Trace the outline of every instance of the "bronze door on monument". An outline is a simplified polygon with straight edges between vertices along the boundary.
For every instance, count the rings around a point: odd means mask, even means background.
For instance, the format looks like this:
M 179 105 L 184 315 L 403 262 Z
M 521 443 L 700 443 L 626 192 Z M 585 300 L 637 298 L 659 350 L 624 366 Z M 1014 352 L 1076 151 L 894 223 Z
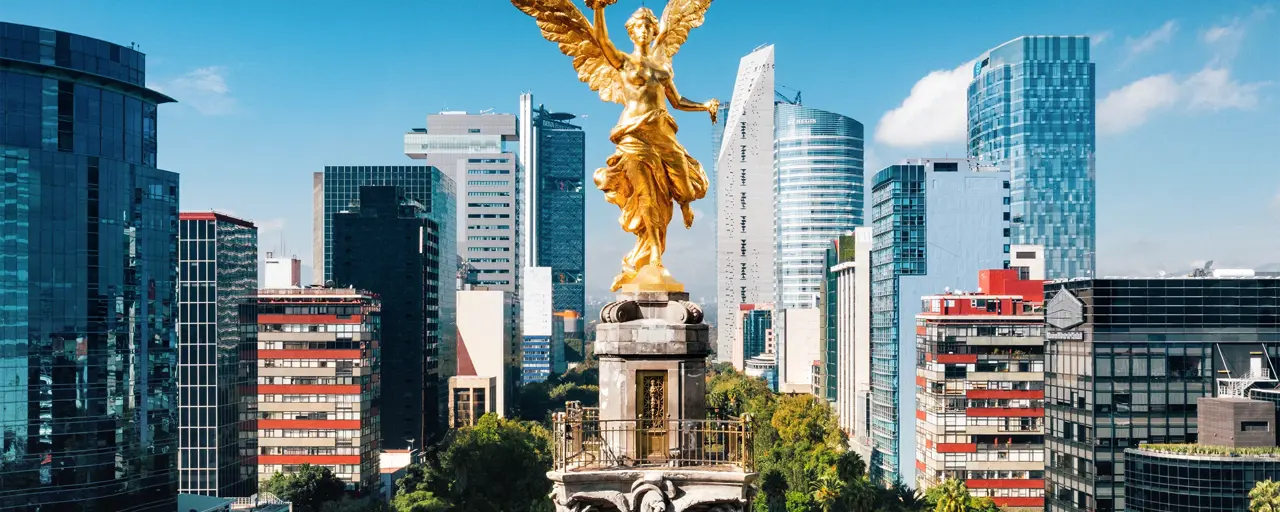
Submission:
M 638 371 L 637 376 L 637 452 L 638 458 L 646 460 L 666 460 L 668 444 L 667 397 L 667 371 Z

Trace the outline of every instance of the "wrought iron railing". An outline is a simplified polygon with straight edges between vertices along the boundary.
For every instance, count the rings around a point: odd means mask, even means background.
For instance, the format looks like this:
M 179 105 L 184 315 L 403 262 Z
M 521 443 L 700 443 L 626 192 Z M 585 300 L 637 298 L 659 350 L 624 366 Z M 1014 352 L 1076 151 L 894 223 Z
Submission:
M 576 408 L 571 405 L 566 411 L 556 413 L 554 420 L 554 471 L 586 471 L 654 467 L 678 467 L 733 471 L 753 471 L 752 441 L 749 418 L 682 420 L 672 419 L 600 420 L 597 408 Z

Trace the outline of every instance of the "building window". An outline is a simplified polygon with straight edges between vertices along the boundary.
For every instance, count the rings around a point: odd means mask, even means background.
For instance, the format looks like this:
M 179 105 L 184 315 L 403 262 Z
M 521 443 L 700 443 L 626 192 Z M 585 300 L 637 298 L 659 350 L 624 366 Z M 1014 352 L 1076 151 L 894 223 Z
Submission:
M 741 136 L 742 138 L 746 138 L 746 122 L 741 122 L 740 125 L 740 130 Z
M 747 146 L 743 145 L 741 147 L 740 160 L 741 162 L 745 162 L 746 156 L 746 150 Z
M 1265 421 L 1241 421 L 1241 432 L 1270 432 L 1269 422 Z

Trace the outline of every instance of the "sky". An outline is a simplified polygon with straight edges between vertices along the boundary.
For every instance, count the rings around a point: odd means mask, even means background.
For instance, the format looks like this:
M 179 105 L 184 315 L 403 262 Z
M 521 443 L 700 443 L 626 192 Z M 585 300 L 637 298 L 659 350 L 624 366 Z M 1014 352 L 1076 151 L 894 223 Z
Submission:
M 911 2 L 719 0 L 674 60 L 675 80 L 682 94 L 695 100 L 730 99 L 739 59 L 762 44 L 775 44 L 777 85 L 803 92 L 804 104 L 854 117 L 866 126 L 866 175 L 908 157 L 962 156 L 965 149 L 965 93 L 973 59 L 988 49 L 1021 35 L 1090 35 L 1097 69 L 1098 132 L 1096 153 L 1099 275 L 1152 275 L 1160 271 L 1181 272 L 1210 259 L 1220 268 L 1273 266 L 1280 262 L 1280 53 L 1280 2 L 1106 1 L 980 3 L 920 0 Z M 425 123 L 425 115 L 445 110 L 516 112 L 519 93 L 529 91 L 550 110 L 574 112 L 587 134 L 587 176 L 613 151 L 607 136 L 620 111 L 579 82 L 568 58 L 541 37 L 533 21 L 503 0 L 154 2 L 139 0 L 5 0 L 1 20 L 67 31 L 126 45 L 134 43 L 147 55 L 147 84 L 179 100 L 159 109 L 159 165 L 180 174 L 182 210 L 214 209 L 257 222 L 262 252 L 289 253 L 311 265 L 311 175 L 326 165 L 407 165 L 401 134 Z M 708 199 L 694 204 L 698 217 L 692 230 L 672 227 L 666 264 L 702 304 L 714 299 L 714 208 Z M 601 299 L 633 239 L 616 227 L 617 210 L 590 186 L 587 198 L 587 292 Z M 675 113 L 683 144 L 710 169 L 710 125 L 705 114 Z M 629 48 L 621 25 L 641 0 L 621 0 L 609 10 L 609 26 L 619 47 Z M 661 0 L 646 3 L 660 12 Z

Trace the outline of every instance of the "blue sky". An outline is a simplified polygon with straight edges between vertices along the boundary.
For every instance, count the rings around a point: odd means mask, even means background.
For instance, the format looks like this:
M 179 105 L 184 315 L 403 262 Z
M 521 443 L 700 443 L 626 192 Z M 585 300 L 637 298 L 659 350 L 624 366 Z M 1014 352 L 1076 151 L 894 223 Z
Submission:
M 676 58 L 676 81 L 682 93 L 694 99 L 729 99 L 739 58 L 763 43 L 776 44 L 778 84 L 802 90 L 805 104 L 855 117 L 867 126 L 868 174 L 904 157 L 962 155 L 968 62 L 989 48 L 1023 34 L 1092 34 L 1098 79 L 1098 254 L 1100 275 L 1183 271 L 1199 260 L 1215 259 L 1219 266 L 1255 266 L 1280 262 L 1280 37 L 1280 4 L 1225 1 L 1101 1 L 988 3 L 719 0 Z M 551 109 L 578 113 L 588 134 L 588 174 L 611 152 L 607 134 L 619 111 L 578 82 L 568 60 L 539 36 L 533 21 L 502 0 L 420 0 L 411 2 L 271 1 L 226 0 L 198 2 L 6 0 L 0 19 L 74 32 L 122 44 L 137 43 L 148 56 L 148 84 L 181 100 L 160 110 L 160 167 L 182 173 L 182 209 L 218 209 L 258 222 L 263 252 L 284 246 L 310 264 L 311 174 L 326 165 L 405 164 L 401 134 L 424 123 L 424 115 L 446 109 L 515 111 L 519 92 L 530 91 Z M 615 225 L 616 211 L 594 188 L 588 195 L 588 294 L 601 297 L 630 241 Z M 702 216 L 692 231 L 674 228 L 667 262 L 695 296 L 715 296 L 711 218 Z M 704 115 L 677 114 L 683 142 L 706 165 L 711 163 L 710 126 Z M 625 37 L 620 25 L 641 1 L 620 0 L 609 18 L 614 36 Z M 700 213 L 714 212 L 708 201 L 695 205 Z

